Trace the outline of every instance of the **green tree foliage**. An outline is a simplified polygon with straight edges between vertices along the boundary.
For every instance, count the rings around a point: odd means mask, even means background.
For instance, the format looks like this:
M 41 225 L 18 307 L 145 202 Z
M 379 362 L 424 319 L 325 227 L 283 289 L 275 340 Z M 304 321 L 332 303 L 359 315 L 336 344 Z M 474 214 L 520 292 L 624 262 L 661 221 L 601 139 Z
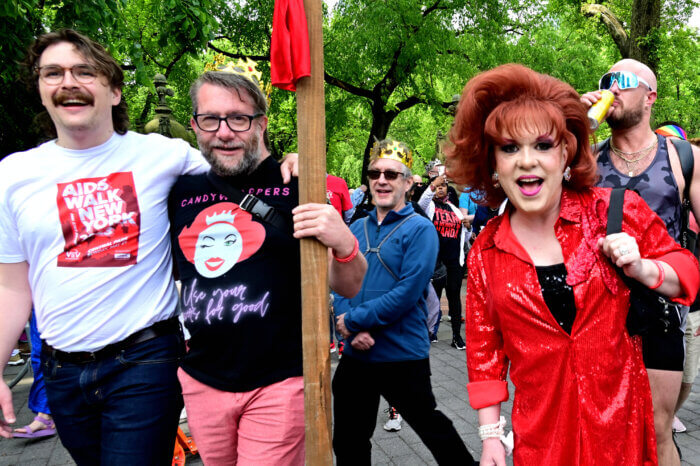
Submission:
M 41 140 L 43 135 L 31 132 L 33 116 L 42 111 L 34 88 L 27 89 L 22 82 L 23 71 L 20 64 L 29 45 L 38 34 L 65 27 L 70 27 L 88 35 L 104 45 L 122 65 L 126 73 L 126 86 L 124 96 L 129 104 L 132 121 L 140 122 L 139 117 L 153 101 L 152 92 L 144 94 L 133 85 L 152 87 L 152 78 L 155 73 L 169 74 L 174 68 L 180 72 L 178 78 L 191 78 L 196 72 L 189 72 L 185 58 L 196 59 L 212 37 L 217 24 L 212 14 L 214 0 L 84 0 L 67 2 L 62 0 L 10 0 L 0 3 L 0 45 L 0 58 L 5 66 L 0 75 L 2 110 L 0 114 L 0 156 L 21 149 L 31 147 Z M 173 79 L 179 95 L 184 102 L 187 87 L 185 79 Z
M 516 0 L 339 0 L 326 14 L 324 29 L 328 171 L 345 178 L 352 187 L 360 184 L 373 138 L 391 137 L 405 141 L 415 150 L 414 172 L 423 173 L 423 164 L 436 156 L 438 132 L 448 134 L 452 120 L 448 110 L 454 94 L 460 94 L 466 82 L 477 73 L 507 62 L 517 62 L 569 82 L 579 93 L 594 89 L 601 74 L 634 47 L 645 49 L 659 74 L 659 98 L 655 107 L 655 120 L 676 119 L 691 135 L 700 135 L 698 35 L 684 26 L 698 0 L 642 0 L 659 8 L 659 23 L 640 30 L 639 12 L 634 8 L 641 0 L 609 0 L 596 4 L 572 0 L 529 1 Z M 260 70 L 269 78 L 269 48 L 274 0 L 85 0 L 70 2 L 63 0 L 10 0 L 0 3 L 0 57 L 4 66 L 0 73 L 2 111 L 0 115 L 0 156 L 35 145 L 38 137 L 30 132 L 32 118 L 41 108 L 35 92 L 21 85 L 19 62 L 36 34 L 62 27 L 74 27 L 106 45 L 126 71 L 127 83 L 124 93 L 135 128 L 152 118 L 155 99 L 152 78 L 155 73 L 165 74 L 176 95 L 169 100 L 176 119 L 187 124 L 191 112 L 188 95 L 189 85 L 218 52 L 231 58 L 250 57 L 258 61 Z M 269 135 L 274 156 L 296 150 L 296 103 L 294 93 L 273 89 L 271 99 Z M 606 10 L 625 34 L 617 38 L 602 15 Z M 592 13 L 593 5 L 603 7 Z M 598 132 L 605 136 L 605 126 Z

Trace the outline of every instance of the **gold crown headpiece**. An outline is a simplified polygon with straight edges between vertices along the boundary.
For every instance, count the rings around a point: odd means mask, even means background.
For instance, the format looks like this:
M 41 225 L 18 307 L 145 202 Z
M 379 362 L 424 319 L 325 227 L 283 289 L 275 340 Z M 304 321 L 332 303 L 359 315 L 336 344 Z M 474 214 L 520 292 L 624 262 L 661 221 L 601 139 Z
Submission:
M 223 54 L 215 54 L 213 62 L 205 64 L 205 71 L 216 71 L 234 73 L 241 75 L 247 78 L 257 85 L 267 100 L 268 106 L 270 103 L 270 96 L 272 88 L 270 83 L 265 84 L 262 78 L 262 73 L 257 68 L 257 63 L 249 58 L 245 60 L 239 58 L 236 62 L 232 60 L 227 61 Z
M 410 169 L 412 165 L 413 161 L 412 151 L 408 147 L 407 145 L 402 142 L 394 140 L 385 140 L 381 141 L 376 141 L 372 149 L 372 154 L 374 158 L 385 158 L 395 160 L 403 164 Z

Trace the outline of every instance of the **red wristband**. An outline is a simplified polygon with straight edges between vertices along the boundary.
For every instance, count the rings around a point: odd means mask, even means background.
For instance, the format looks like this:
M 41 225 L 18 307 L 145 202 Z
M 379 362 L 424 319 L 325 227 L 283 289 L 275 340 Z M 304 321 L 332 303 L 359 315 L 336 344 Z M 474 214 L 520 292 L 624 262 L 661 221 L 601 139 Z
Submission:
M 657 267 L 659 271 L 659 277 L 657 283 L 652 286 L 649 287 L 649 289 L 655 289 L 659 288 L 662 284 L 665 278 L 665 273 L 663 268 L 660 263 L 656 260 L 652 260 L 652 261 Z
M 340 258 L 336 255 L 334 250 L 333 249 L 332 254 L 335 260 L 340 263 L 346 263 L 350 262 L 358 255 L 359 249 L 359 242 L 357 238 L 353 236 L 354 240 L 354 247 L 352 251 L 348 256 L 344 258 Z

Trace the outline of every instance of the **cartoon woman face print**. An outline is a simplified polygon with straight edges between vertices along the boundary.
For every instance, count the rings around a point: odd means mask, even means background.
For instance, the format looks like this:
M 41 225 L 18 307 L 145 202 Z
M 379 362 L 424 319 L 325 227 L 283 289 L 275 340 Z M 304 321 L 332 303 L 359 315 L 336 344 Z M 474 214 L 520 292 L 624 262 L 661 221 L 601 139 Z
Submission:
M 195 248 L 194 263 L 197 272 L 203 276 L 209 278 L 217 277 L 230 270 L 240 257 L 242 250 L 242 237 L 233 224 L 235 217 L 228 212 L 223 212 L 222 214 L 207 220 L 209 226 L 199 234 Z
M 230 270 L 238 263 L 248 258 L 258 250 L 264 241 L 265 235 L 264 227 L 258 223 L 252 221 L 252 216 L 239 208 L 236 204 L 225 202 L 208 207 L 198 214 L 191 226 L 183 229 L 178 238 L 182 250 L 189 262 L 193 263 L 197 272 L 205 278 L 215 278 L 221 276 Z

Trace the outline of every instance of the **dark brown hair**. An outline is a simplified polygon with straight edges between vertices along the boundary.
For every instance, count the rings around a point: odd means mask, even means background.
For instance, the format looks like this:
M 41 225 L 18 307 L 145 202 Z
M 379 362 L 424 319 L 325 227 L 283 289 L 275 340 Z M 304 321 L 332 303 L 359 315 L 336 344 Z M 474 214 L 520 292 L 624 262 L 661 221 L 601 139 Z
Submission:
M 494 146 L 504 143 L 502 135 L 506 132 L 513 136 L 535 129 L 548 132 L 555 137 L 555 143 L 565 142 L 567 154 L 567 164 L 571 170 L 571 179 L 567 183 L 568 187 L 577 190 L 592 186 L 597 178 L 597 166 L 589 144 L 590 129 L 585 106 L 581 103 L 578 93 L 569 85 L 553 77 L 538 73 L 522 65 L 507 64 L 479 74 L 467 83 L 459 103 L 454 124 L 450 134 L 451 145 L 445 148 L 448 159 L 451 177 L 457 182 L 466 184 L 471 190 L 484 192 L 484 202 L 492 207 L 501 203 L 505 198 L 504 190 L 493 186 L 492 175 L 495 168 Z
M 30 47 L 24 63 L 28 72 L 30 87 L 38 87 L 38 67 L 41 56 L 48 47 L 58 43 L 65 42 L 73 44 L 77 51 L 106 78 L 111 88 L 122 90 L 124 83 L 124 75 L 120 66 L 108 52 L 101 45 L 89 38 L 71 29 L 62 29 L 57 31 L 44 34 L 38 37 Z M 125 134 L 129 126 L 129 119 L 125 100 L 122 98 L 119 104 L 112 107 L 112 118 L 115 131 L 119 134 Z M 55 126 L 46 111 L 36 117 L 38 122 L 50 137 L 56 137 Z

